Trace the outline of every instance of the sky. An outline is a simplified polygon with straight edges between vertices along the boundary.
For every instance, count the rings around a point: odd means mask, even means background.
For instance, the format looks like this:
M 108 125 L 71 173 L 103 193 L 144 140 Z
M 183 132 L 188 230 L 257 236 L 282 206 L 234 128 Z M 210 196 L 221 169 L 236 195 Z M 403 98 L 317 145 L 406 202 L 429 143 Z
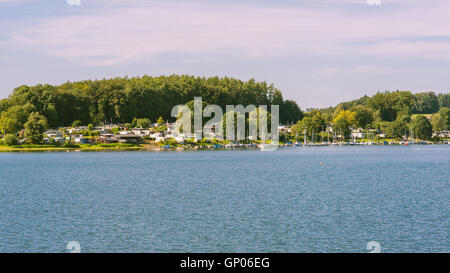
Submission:
M 0 98 L 6 98 L 17 86 L 43 83 L 56 84 L 72 81 L 129 76 L 184 74 L 199 76 L 227 76 L 247 80 L 251 78 L 272 83 L 281 90 L 285 98 L 295 100 L 302 109 L 313 107 L 326 107 L 384 90 L 434 91 L 438 93 L 449 93 L 450 86 L 450 1 L 444 0 L 207 0 L 0 0 Z

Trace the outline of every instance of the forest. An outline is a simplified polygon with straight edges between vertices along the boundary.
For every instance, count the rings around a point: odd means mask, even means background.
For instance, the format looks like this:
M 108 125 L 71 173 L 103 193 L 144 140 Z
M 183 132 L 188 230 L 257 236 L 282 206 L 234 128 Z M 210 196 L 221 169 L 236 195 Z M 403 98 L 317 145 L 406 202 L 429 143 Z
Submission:
M 171 110 L 175 105 L 187 103 L 197 96 L 203 98 L 204 103 L 220 105 L 224 110 L 226 105 L 269 105 L 273 104 L 280 105 L 280 122 L 285 123 L 291 123 L 299 120 L 303 117 L 303 113 L 294 101 L 283 99 L 281 92 L 272 85 L 265 82 L 257 82 L 253 79 L 246 81 L 225 77 L 224 78 L 214 77 L 207 78 L 184 75 L 173 75 L 156 77 L 147 76 L 130 78 L 125 77 L 110 79 L 68 82 L 58 86 L 47 85 L 23 86 L 17 87 L 9 97 L 0 101 L 0 112 L 3 118 L 3 123 L 8 123 L 5 119 L 9 118 L 16 121 L 13 129 L 20 129 L 27 120 L 29 113 L 38 112 L 47 118 L 50 127 L 67 126 L 78 120 L 83 125 L 108 122 L 115 123 L 125 123 L 130 122 L 135 118 L 147 118 L 154 122 L 160 117 L 166 120 L 174 120 L 171 116 Z
M 303 119 L 297 122 L 294 126 L 293 134 L 299 134 L 306 133 L 308 136 L 323 133 L 327 125 L 332 125 L 333 130 L 346 138 L 350 137 L 351 129 L 375 129 L 386 133 L 387 137 L 396 139 L 413 135 L 422 139 L 431 139 L 432 133 L 450 129 L 450 93 L 436 95 L 435 92 L 422 92 L 413 94 L 411 91 L 392 91 L 378 92 L 371 97 L 367 95 L 355 100 L 347 102 L 343 102 L 334 107 L 319 109 L 308 109 Z

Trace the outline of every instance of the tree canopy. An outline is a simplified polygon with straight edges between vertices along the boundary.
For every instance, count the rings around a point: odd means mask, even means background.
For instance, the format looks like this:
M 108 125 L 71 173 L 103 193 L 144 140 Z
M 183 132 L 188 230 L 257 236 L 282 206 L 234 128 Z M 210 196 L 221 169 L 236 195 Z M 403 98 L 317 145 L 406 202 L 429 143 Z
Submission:
M 34 144 L 38 144 L 42 142 L 43 136 L 44 131 L 46 130 L 48 126 L 47 119 L 42 115 L 36 112 L 34 112 L 30 114 L 30 115 L 27 122 L 26 122 L 24 126 L 25 130 L 25 137 L 27 137 L 30 141 L 30 142 Z
M 428 139 L 431 137 L 432 131 L 432 126 L 429 120 L 424 116 L 418 115 L 412 122 L 412 127 L 414 131 L 415 136 L 422 139 Z
M 168 76 L 153 77 L 147 76 L 131 78 L 126 77 L 91 81 L 70 82 L 57 86 L 48 85 L 22 86 L 16 88 L 9 98 L 0 101 L 0 110 L 2 114 L 12 107 L 29 105 L 34 108 L 29 110 L 27 115 L 33 111 L 38 112 L 46 117 L 51 127 L 62 126 L 68 126 L 78 121 L 84 124 L 97 124 L 105 122 L 124 123 L 132 122 L 133 118 L 147 119 L 157 121 L 160 116 L 165 120 L 174 120 L 171 116 L 171 110 L 174 106 L 186 103 L 196 97 L 202 97 L 205 103 L 220 105 L 224 110 L 226 105 L 267 105 L 276 104 L 280 106 L 280 122 L 285 123 L 295 122 L 301 119 L 303 114 L 297 104 L 293 101 L 283 99 L 281 92 L 272 85 L 265 82 L 258 82 L 253 79 L 246 81 L 225 77 L 224 78 L 214 77 L 207 78 L 184 75 L 172 75 Z M 17 123 L 11 125 L 11 130 L 21 127 L 26 121 L 16 119 Z

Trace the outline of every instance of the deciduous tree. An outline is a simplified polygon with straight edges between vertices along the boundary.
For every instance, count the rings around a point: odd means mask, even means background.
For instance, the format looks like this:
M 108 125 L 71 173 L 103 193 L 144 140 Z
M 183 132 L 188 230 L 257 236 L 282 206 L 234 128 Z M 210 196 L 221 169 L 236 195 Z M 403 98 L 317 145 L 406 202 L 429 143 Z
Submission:
M 36 144 L 42 143 L 43 135 L 48 126 L 48 123 L 46 117 L 36 112 L 34 112 L 30 114 L 30 115 L 27 122 L 26 122 L 24 126 L 25 130 L 25 137 L 29 139 L 31 143 Z

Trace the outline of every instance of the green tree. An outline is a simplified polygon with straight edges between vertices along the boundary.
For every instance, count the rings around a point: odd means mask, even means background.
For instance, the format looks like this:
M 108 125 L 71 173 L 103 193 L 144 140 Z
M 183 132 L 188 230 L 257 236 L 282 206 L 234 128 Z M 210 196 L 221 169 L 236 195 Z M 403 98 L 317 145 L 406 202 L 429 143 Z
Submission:
M 136 128 L 138 125 L 138 120 L 135 116 L 135 119 L 134 117 L 131 123 L 130 122 L 129 128 Z
M 363 106 L 359 105 L 353 108 L 355 123 L 356 126 L 360 128 L 366 129 L 373 121 L 374 114 L 373 112 L 370 108 Z
M 7 99 L 3 99 L 1 100 L 0 101 L 0 114 L 5 111 L 12 105 L 9 104 L 11 104 L 9 100 Z
M 95 128 L 93 124 L 92 123 L 87 126 L 88 131 L 93 131 Z
M 156 129 L 158 132 L 163 132 L 167 130 L 167 127 L 164 125 L 162 125 L 160 126 Z
M 16 119 L 12 118 L 9 117 L 5 115 L 1 115 L 0 118 L 0 130 L 2 134 L 16 132 L 19 130 L 20 126 L 19 122 Z
M 391 97 L 390 92 L 378 92 L 378 93 L 371 98 L 370 97 L 369 103 L 368 103 L 370 107 L 376 111 L 376 115 L 383 121 L 394 121 L 397 117 L 397 113 L 395 109 L 394 108 L 394 102 Z
M 12 134 L 8 134 L 4 136 L 3 140 L 4 144 L 9 145 L 7 146 L 17 145 L 18 143 L 18 141 L 16 137 Z
M 444 126 L 444 130 L 450 130 L 450 108 L 448 107 L 442 107 L 444 108 L 440 109 L 439 114 L 440 115 L 443 120 L 444 118 L 444 124 L 447 126 Z
M 424 116 L 417 116 L 412 122 L 412 127 L 414 131 L 415 136 L 421 139 L 427 139 L 431 138 L 432 134 L 432 126 L 429 120 Z
M 439 113 L 432 116 L 430 121 L 432 125 L 433 131 L 442 131 L 446 127 L 445 120 L 441 117 Z
M 141 128 L 149 128 L 150 124 L 150 120 L 148 118 L 144 118 L 142 119 L 138 119 L 137 122 L 137 126 Z
M 77 127 L 82 126 L 83 123 L 79 120 L 77 120 L 72 123 L 72 127 Z
M 407 125 L 405 121 L 401 119 L 394 120 L 396 121 L 391 122 L 387 128 L 386 132 L 389 138 L 401 138 L 407 131 Z
M 100 132 L 98 131 L 89 131 L 89 136 L 94 137 L 95 136 L 99 136 L 100 134 Z
M 164 120 L 163 117 L 160 116 L 157 121 L 158 125 L 160 125 L 164 124 Z
M 300 108 L 295 101 L 291 100 L 285 100 L 281 106 L 280 104 L 280 121 L 281 121 L 287 124 L 288 123 L 292 123 L 296 122 L 300 120 L 304 117 L 304 113 L 302 112 Z
M 436 114 L 432 116 L 431 121 L 432 126 L 434 131 L 438 131 L 449 130 L 450 126 L 450 108 L 443 107 L 437 114 Z
M 413 113 L 422 114 L 429 114 L 436 113 L 439 109 L 439 102 L 437 97 L 435 93 L 433 92 L 422 92 L 424 93 L 419 93 L 415 94 L 416 100 L 414 107 Z
M 351 131 L 350 130 L 351 123 L 347 120 L 343 118 L 336 118 L 334 122 L 333 127 L 336 132 L 340 134 L 345 138 L 349 138 L 350 136 Z
M 115 127 L 111 129 L 112 134 L 118 134 L 119 132 L 119 128 L 117 127 Z
M 342 134 L 345 138 L 349 137 L 351 132 L 350 127 L 355 124 L 355 113 L 348 110 L 342 110 L 335 118 L 333 121 L 333 127 L 335 131 Z
M 443 107 L 450 108 L 450 93 L 446 93 L 448 94 L 438 94 L 437 96 L 440 108 L 445 108 Z
M 23 128 L 24 124 L 27 120 L 30 113 L 34 108 L 31 104 L 24 105 L 15 105 L 10 107 L 5 111 L 1 113 L 0 120 L 0 130 L 3 134 L 10 133 L 14 134 Z
M 315 134 L 318 134 L 323 131 L 326 125 L 325 119 L 323 115 L 318 111 L 314 111 L 310 113 L 311 120 L 311 124 L 313 131 L 314 129 Z
M 389 94 L 389 98 L 392 102 L 392 107 L 396 112 L 397 117 L 407 115 L 411 115 L 412 112 L 414 107 L 415 102 L 415 98 L 413 94 L 411 92 L 407 91 L 397 91 Z
M 298 135 L 303 135 L 306 133 L 307 136 L 310 136 L 312 133 L 313 127 L 312 122 L 312 118 L 309 116 L 305 116 L 301 121 L 297 122 L 297 125 Z
M 34 112 L 30 114 L 30 115 L 27 122 L 26 122 L 24 126 L 25 130 L 25 137 L 29 139 L 31 143 L 36 144 L 42 143 L 43 135 L 48 126 L 48 123 L 46 117 L 36 112 Z
M 326 120 L 324 115 L 320 112 L 316 110 L 312 110 L 311 112 L 307 113 L 301 121 L 298 121 L 291 132 L 292 135 L 303 136 L 306 131 L 306 133 L 307 137 L 311 136 L 314 134 L 316 136 L 325 129 L 326 124 Z

